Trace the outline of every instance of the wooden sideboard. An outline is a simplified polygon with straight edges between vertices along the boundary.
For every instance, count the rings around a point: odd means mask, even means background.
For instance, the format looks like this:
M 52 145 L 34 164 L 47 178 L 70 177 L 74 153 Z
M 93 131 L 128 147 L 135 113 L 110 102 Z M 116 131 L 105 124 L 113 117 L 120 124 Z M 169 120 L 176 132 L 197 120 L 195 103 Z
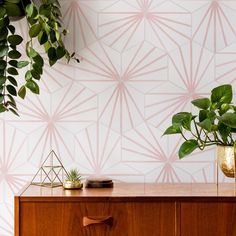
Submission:
M 131 184 L 116 183 L 113 189 L 101 189 L 65 190 L 61 187 L 53 188 L 48 188 L 29 185 L 17 196 L 15 196 L 15 236 L 128 236 L 236 236 L 236 196 L 233 184 L 221 184 L 218 190 L 215 184 Z

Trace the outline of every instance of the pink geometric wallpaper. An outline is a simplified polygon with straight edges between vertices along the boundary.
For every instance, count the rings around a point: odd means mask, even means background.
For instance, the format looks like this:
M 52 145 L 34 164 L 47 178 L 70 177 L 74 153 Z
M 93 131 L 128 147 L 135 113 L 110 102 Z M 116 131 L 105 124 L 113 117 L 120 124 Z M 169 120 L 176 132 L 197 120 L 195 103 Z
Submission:
M 236 1 L 203 0 L 61 0 L 64 21 L 71 34 L 64 40 L 70 51 L 75 51 L 81 60 L 81 64 L 62 62 L 51 69 L 48 65 L 40 83 L 41 91 L 40 96 L 29 95 L 25 101 L 19 100 L 20 118 L 8 114 L 0 114 L 0 236 L 13 235 L 13 196 L 27 181 L 31 180 L 43 160 L 52 148 L 60 156 L 66 168 L 78 167 L 84 177 L 91 175 L 103 175 L 111 177 L 116 181 L 133 182 L 213 182 L 215 178 L 215 151 L 213 147 L 203 152 L 198 151 L 182 160 L 178 159 L 178 150 L 181 140 L 179 136 L 162 137 L 163 132 L 170 123 L 172 113 L 191 109 L 190 101 L 195 98 L 207 95 L 213 87 L 219 84 L 228 83 L 235 85 L 236 59 Z M 27 34 L 25 30 L 26 22 L 23 20 L 17 24 L 19 32 L 27 39 Z

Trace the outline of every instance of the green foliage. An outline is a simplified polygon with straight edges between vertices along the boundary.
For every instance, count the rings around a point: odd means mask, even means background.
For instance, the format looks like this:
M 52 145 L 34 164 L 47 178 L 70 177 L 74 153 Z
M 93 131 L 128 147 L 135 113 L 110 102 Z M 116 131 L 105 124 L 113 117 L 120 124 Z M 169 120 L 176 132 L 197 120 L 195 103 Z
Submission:
M 67 176 L 66 180 L 71 181 L 80 181 L 81 180 L 81 176 L 78 170 L 76 169 L 71 169 L 67 174 Z
M 197 115 L 193 115 L 192 113 L 188 112 L 180 112 L 173 115 L 172 120 L 172 125 L 165 130 L 164 135 L 180 134 L 184 139 L 184 143 L 180 146 L 179 151 L 179 158 L 182 158 L 191 153 L 198 148 L 202 150 L 206 147 L 212 145 L 229 145 L 233 146 L 235 142 L 233 136 L 236 130 L 236 107 L 232 103 L 233 95 L 232 86 L 228 84 L 225 84 L 212 89 L 210 98 L 202 98 L 196 99 L 191 102 L 199 111 Z
M 58 0 L 43 0 L 39 1 L 29 0 L 2 0 L 0 3 L 0 112 L 10 111 L 18 116 L 17 107 L 14 97 L 18 95 L 20 98 L 24 99 L 28 90 L 36 94 L 40 94 L 40 89 L 38 83 L 43 73 L 44 64 L 44 60 L 34 47 L 35 42 L 41 45 L 48 57 L 49 65 L 52 66 L 64 57 L 69 62 L 71 58 L 79 62 L 79 60 L 74 57 L 74 53 L 70 54 L 67 50 L 62 40 L 62 36 L 66 35 L 67 30 L 61 28 L 61 18 L 60 5 Z M 20 19 L 25 16 L 28 23 L 29 40 L 26 44 L 25 48 L 28 59 L 21 61 L 21 54 L 17 48 L 24 42 L 22 36 L 16 34 L 15 28 L 12 24 L 12 20 Z M 18 70 L 27 67 L 25 74 L 25 83 L 18 90 L 18 84 L 16 76 L 19 74 Z

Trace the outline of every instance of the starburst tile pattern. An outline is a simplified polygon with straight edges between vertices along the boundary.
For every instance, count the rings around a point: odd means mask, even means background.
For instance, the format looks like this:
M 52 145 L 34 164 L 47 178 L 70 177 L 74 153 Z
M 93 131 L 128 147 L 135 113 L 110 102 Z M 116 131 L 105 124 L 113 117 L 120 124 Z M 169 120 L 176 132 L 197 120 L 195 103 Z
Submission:
M 14 216 L 13 211 L 14 213 L 13 207 L 14 206 L 7 203 L 1 203 L 0 201 L 0 213 L 1 211 L 0 218 L 0 235 L 3 236 L 7 236 L 9 235 L 13 236 L 14 234 Z
M 123 51 L 135 44 L 145 39 L 151 42 L 158 47 L 167 50 L 177 46 L 185 42 L 190 38 L 191 20 L 189 12 L 170 1 L 148 0 L 133 0 L 129 1 L 119 1 L 102 11 L 99 16 L 99 37 L 110 46 L 120 51 Z
M 74 135 L 80 130 L 95 122 L 97 118 L 97 96 L 87 88 L 77 84 L 71 83 L 70 85 L 66 86 L 54 93 L 49 94 L 43 91 L 41 92 L 41 96 L 30 99 L 29 98 L 19 107 L 20 111 L 21 119 L 16 118 L 7 120 L 9 123 L 27 132 L 29 145 L 28 152 L 29 152 L 28 161 L 33 163 L 35 165 L 39 165 L 47 155 L 52 148 L 58 153 L 58 155 L 64 158 L 65 163 L 74 160 Z
M 108 176 L 117 181 L 132 182 L 214 182 L 216 178 L 215 151 L 214 147 L 208 149 L 203 152 L 197 151 L 182 160 L 178 159 L 178 150 L 183 140 L 179 136 L 162 137 L 163 132 L 169 124 L 173 113 L 193 109 L 190 103 L 192 99 L 208 95 L 211 89 L 219 84 L 232 83 L 235 93 L 236 49 L 236 1 L 227 0 L 65 0 L 60 0 L 65 26 L 70 32 L 65 41 L 66 46 L 80 58 L 80 63 L 62 61 L 50 68 L 47 63 L 46 55 L 42 50 L 38 49 L 45 61 L 45 70 L 40 82 L 41 94 L 37 96 L 29 94 L 25 101 L 18 99 L 20 117 L 16 117 L 11 114 L 0 114 L 0 235 L 12 236 L 14 231 L 13 222 L 13 196 L 25 183 L 31 179 L 52 148 L 67 168 L 77 167 L 84 177 L 91 176 Z M 27 41 L 26 21 L 16 22 L 17 30 Z M 24 73 L 22 70 L 17 83 L 23 83 Z M 229 181 L 220 175 L 220 182 Z M 20 49 L 25 58 L 24 48 Z
M 121 181 L 126 178 L 129 178 L 130 181 L 143 182 L 143 175 L 130 165 L 128 165 L 122 160 L 121 145 L 121 137 L 118 133 L 114 132 L 110 129 L 98 123 L 87 128 L 83 131 L 78 133 L 76 137 L 76 153 L 75 157 L 76 159 L 77 165 L 81 167 L 82 172 L 86 175 L 99 176 L 107 176 L 111 177 L 115 180 Z
M 234 85 L 235 85 L 236 79 L 235 75 L 236 67 L 236 44 L 233 44 L 228 47 L 222 50 L 216 54 L 216 81 L 219 83 L 230 83 Z
M 214 73 L 214 54 L 206 49 L 203 48 L 191 41 L 190 44 L 183 45 L 169 54 L 169 78 L 168 82 L 164 83 L 148 92 L 146 98 L 146 119 L 156 127 L 161 126 L 167 127 L 166 121 L 170 122 L 170 115 L 179 111 L 190 110 L 190 101 L 199 97 L 206 96 L 209 91 L 215 86 Z
M 219 0 L 205 1 L 201 1 L 207 3 L 203 5 L 199 5 L 199 9 L 192 9 L 191 2 L 196 3 L 196 1 L 189 0 L 191 1 L 183 1 L 182 4 L 184 6 L 191 11 L 192 10 L 192 37 L 195 41 L 199 43 L 204 47 L 206 47 L 215 52 L 216 52 L 230 45 L 231 43 L 236 42 L 236 25 L 235 27 L 236 14 L 235 3 L 232 1 L 223 1 Z M 181 0 L 179 4 L 181 5 Z
M 97 91 L 99 98 L 99 115 L 98 119 L 105 125 L 113 129 L 122 134 L 124 130 L 132 128 L 138 124 L 142 123 L 144 118 L 144 93 L 154 87 L 161 82 L 167 80 L 167 54 L 147 42 L 143 41 L 132 48 L 121 54 L 113 51 L 105 45 L 101 44 L 92 45 L 91 47 L 82 51 L 83 62 L 78 72 L 83 78 L 78 80 L 78 81 L 88 87 Z M 94 85 L 100 83 L 101 85 L 95 88 Z M 96 79 L 91 75 L 97 74 Z M 117 61 L 117 57 L 120 57 L 120 61 Z
M 14 193 L 20 190 L 28 179 L 32 176 L 32 170 L 34 169 L 27 160 L 26 156 L 28 143 L 26 134 L 11 126 L 4 121 L 3 121 L 1 125 L 0 148 L 1 151 L 0 156 L 0 184 L 3 188 L 1 192 L 0 198 L 8 199 L 5 193 Z

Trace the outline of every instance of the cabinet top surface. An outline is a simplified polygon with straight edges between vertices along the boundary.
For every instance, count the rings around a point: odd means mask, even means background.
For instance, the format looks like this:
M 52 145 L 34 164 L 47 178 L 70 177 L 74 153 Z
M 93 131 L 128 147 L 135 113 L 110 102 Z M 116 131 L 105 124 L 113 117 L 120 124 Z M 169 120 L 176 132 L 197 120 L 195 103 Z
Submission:
M 37 197 L 63 197 L 86 198 L 96 197 L 101 198 L 101 197 L 118 198 L 125 198 L 133 197 L 137 198 L 150 197 L 161 197 L 159 198 L 168 197 L 227 197 L 231 197 L 236 199 L 236 193 L 234 184 L 220 184 L 217 189 L 217 184 L 201 184 L 197 183 L 187 184 L 161 184 L 157 183 L 153 184 L 129 183 L 115 183 L 113 188 L 84 188 L 80 190 L 64 190 L 63 187 L 57 187 L 53 188 L 43 187 L 33 185 L 29 185 L 18 195 L 22 198 Z

